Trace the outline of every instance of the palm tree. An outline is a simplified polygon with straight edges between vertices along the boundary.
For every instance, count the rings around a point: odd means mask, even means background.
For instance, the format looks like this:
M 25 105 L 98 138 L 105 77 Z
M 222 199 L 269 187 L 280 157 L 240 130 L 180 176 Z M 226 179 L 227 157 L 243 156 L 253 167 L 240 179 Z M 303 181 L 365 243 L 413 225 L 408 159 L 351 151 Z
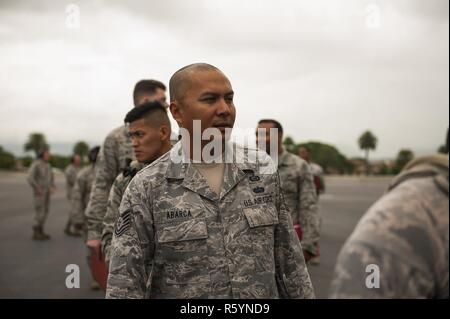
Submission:
M 414 158 L 414 154 L 411 150 L 407 149 L 401 149 L 398 154 L 397 156 L 396 163 L 397 168 L 399 172 L 404 168 L 404 166 Z
M 366 152 L 366 156 L 365 157 L 367 169 L 366 168 L 366 173 L 368 176 L 370 168 L 369 163 L 369 154 L 370 150 L 375 150 L 377 145 L 377 139 L 370 131 L 366 131 L 359 137 L 358 142 L 360 148 Z
M 445 154 L 449 153 L 449 149 L 448 149 L 447 145 L 442 145 L 438 148 L 437 152 L 438 150 L 438 153 Z
M 446 142 L 445 144 L 440 146 L 437 151 L 439 152 L 437 153 L 448 154 L 449 152 L 449 130 L 447 130 Z
M 45 137 L 42 133 L 31 133 L 28 138 L 28 141 L 24 144 L 24 148 L 25 152 L 32 151 L 36 152 L 35 153 L 36 157 L 38 156 L 39 152 L 48 147 Z

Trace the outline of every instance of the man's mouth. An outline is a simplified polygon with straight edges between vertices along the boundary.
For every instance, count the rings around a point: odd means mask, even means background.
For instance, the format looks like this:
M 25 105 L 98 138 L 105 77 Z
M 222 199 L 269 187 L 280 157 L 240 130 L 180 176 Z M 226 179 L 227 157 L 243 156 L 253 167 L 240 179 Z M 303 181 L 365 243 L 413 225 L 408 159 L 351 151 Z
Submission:
M 232 126 L 228 123 L 219 123 L 212 126 L 219 129 L 232 128 Z

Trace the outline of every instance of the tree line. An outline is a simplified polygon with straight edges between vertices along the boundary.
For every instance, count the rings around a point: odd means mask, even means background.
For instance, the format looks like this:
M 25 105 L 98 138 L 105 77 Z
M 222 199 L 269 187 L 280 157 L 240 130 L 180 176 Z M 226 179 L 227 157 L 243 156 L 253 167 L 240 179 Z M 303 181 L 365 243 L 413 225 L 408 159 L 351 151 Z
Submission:
M 34 159 L 38 156 L 39 152 L 50 147 L 43 133 L 31 133 L 24 145 L 24 151 L 34 153 L 34 157 L 29 155 L 16 158 L 13 154 L 5 150 L 0 145 L 0 169 L 5 169 L 9 170 L 16 169 L 18 165 L 24 167 L 29 167 Z M 78 154 L 86 163 L 90 147 L 85 141 L 78 141 L 73 148 L 73 154 L 69 156 L 51 153 L 50 163 L 52 167 L 63 169 L 69 165 L 73 155 Z
M 326 173 L 343 174 L 354 174 L 360 172 L 357 166 L 364 165 L 364 174 L 391 175 L 395 175 L 399 173 L 407 163 L 411 161 L 415 156 L 412 150 L 405 148 L 399 150 L 394 160 L 387 163 L 382 162 L 377 165 L 371 164 L 370 159 L 370 152 L 376 150 L 378 143 L 378 139 L 369 129 L 360 135 L 357 141 L 359 147 L 365 154 L 364 158 L 356 158 L 350 159 L 343 155 L 335 146 L 317 142 L 297 143 L 290 137 L 286 137 L 283 143 L 287 150 L 298 155 L 298 149 L 302 146 L 307 146 L 310 150 L 311 156 L 311 160 L 321 166 Z M 436 150 L 440 153 L 448 153 L 447 145 L 442 145 Z
M 384 163 L 378 166 L 375 171 L 370 163 L 370 152 L 376 150 L 378 143 L 378 138 L 371 131 L 367 130 L 361 134 L 357 141 L 359 147 L 365 154 L 364 158 L 359 158 L 349 159 L 338 150 L 335 146 L 323 143 L 311 141 L 312 142 L 297 143 L 289 136 L 284 139 L 283 143 L 288 151 L 298 155 L 298 149 L 302 146 L 306 146 L 310 150 L 312 161 L 322 166 L 326 173 L 339 174 L 354 174 L 358 172 L 358 167 L 362 162 L 365 166 L 365 174 L 373 173 L 383 175 L 397 174 L 408 162 L 414 158 L 414 153 L 409 149 L 400 149 L 394 162 L 390 165 Z M 11 170 L 16 168 L 19 161 L 23 167 L 29 167 L 33 160 L 33 156 L 25 156 L 17 158 L 11 153 L 5 150 L 0 145 L 0 169 L 6 169 Z M 50 147 L 43 133 L 31 133 L 24 145 L 24 152 L 33 152 L 36 157 L 41 150 Z M 52 153 L 50 164 L 56 168 L 63 169 L 70 163 L 71 157 Z M 85 141 L 78 141 L 73 148 L 73 154 L 78 154 L 86 162 L 90 147 Z M 441 145 L 437 150 L 441 153 L 448 153 L 447 146 Z

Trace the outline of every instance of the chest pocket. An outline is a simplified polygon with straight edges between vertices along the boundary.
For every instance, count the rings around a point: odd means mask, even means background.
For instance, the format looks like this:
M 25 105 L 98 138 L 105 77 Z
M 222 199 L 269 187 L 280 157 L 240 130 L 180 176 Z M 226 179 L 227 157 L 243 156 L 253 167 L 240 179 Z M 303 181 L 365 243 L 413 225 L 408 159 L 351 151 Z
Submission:
M 209 283 L 207 242 L 208 234 L 205 218 L 195 218 L 183 221 L 169 222 L 158 225 L 157 236 L 157 247 L 156 261 L 162 267 L 164 276 L 162 278 L 167 289 L 176 288 L 181 288 L 188 284 L 195 285 L 205 285 Z
M 270 226 L 278 224 L 279 222 L 276 209 L 271 205 L 259 205 L 255 207 L 245 208 L 244 207 L 243 212 L 251 229 L 264 226 Z
M 158 243 L 166 243 L 188 241 L 193 240 L 206 239 L 208 236 L 207 230 L 206 223 L 205 219 L 193 219 L 182 222 L 167 224 L 158 231 Z
M 275 234 L 275 227 L 279 222 L 276 208 L 272 205 L 259 205 L 251 208 L 244 208 L 243 212 L 248 223 L 249 228 L 248 232 L 250 236 L 252 249 L 251 250 L 255 265 L 255 272 L 264 272 L 273 273 L 275 270 L 274 256 Z

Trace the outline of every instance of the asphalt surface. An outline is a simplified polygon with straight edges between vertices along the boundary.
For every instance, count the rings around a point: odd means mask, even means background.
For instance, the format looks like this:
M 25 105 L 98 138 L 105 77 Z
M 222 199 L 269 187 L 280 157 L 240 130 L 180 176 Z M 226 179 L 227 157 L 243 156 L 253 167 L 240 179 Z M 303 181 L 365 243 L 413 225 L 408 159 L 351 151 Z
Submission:
M 25 173 L 0 172 L 0 298 L 104 298 L 102 291 L 91 291 L 90 286 L 91 278 L 86 259 L 87 252 L 81 238 L 69 237 L 62 232 L 67 220 L 69 206 L 65 196 L 64 178 L 62 174 L 56 174 L 56 178 L 58 190 L 52 197 L 51 205 L 45 231 L 52 236 L 50 241 L 39 242 L 31 241 L 33 216 L 34 215 L 31 190 L 27 183 Z M 390 179 L 374 177 L 332 177 L 326 178 L 327 192 L 320 199 L 320 210 L 322 218 L 321 247 L 320 265 L 309 267 L 317 298 L 327 298 L 336 258 L 340 249 L 362 215 L 383 193 Z M 68 289 L 66 285 L 66 279 L 72 273 L 66 272 L 67 265 L 77 265 L 80 270 L 80 287 Z

